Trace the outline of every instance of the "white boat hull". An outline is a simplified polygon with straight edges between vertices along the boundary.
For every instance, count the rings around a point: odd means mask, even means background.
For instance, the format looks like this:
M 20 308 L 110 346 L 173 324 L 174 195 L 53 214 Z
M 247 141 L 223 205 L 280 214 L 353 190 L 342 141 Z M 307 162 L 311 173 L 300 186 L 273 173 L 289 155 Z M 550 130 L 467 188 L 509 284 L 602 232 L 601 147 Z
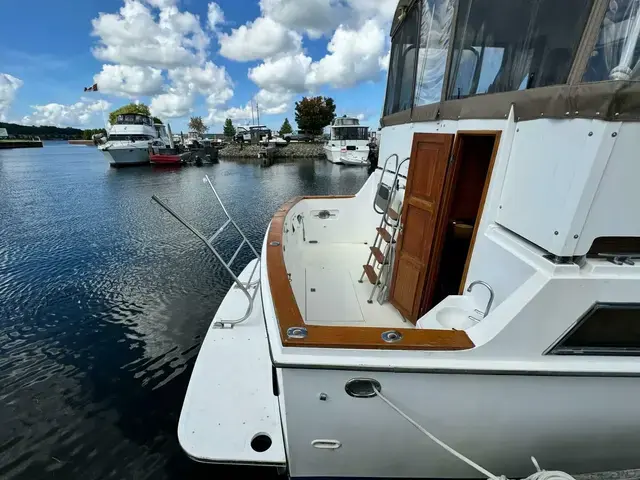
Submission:
M 132 145 L 115 145 L 109 146 L 108 144 L 100 148 L 100 149 L 105 157 L 109 162 L 111 166 L 126 166 L 141 165 L 149 163 L 148 146 Z
M 357 147 L 357 150 L 343 150 L 344 147 L 339 147 L 325 146 L 324 150 L 328 160 L 333 163 L 337 164 L 354 165 L 368 165 L 368 155 L 369 151 L 368 147 Z

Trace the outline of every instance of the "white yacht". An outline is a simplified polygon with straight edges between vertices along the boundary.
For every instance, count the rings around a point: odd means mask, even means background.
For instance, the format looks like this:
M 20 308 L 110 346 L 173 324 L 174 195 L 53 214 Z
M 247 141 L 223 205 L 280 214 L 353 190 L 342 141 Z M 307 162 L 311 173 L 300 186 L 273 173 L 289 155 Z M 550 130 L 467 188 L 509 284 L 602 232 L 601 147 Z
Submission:
M 279 466 L 294 478 L 473 478 L 524 477 L 532 472 L 531 455 L 543 467 L 577 473 L 629 469 L 639 467 L 640 415 L 640 165 L 637 156 L 640 127 L 639 0 L 567 0 L 559 10 L 553 1 L 474 0 L 399 0 L 392 28 L 392 50 L 380 140 L 380 165 L 356 195 L 294 198 L 279 207 L 267 228 L 261 250 L 234 281 L 204 338 L 187 390 L 178 426 L 178 441 L 190 457 L 200 462 Z M 198 233 L 216 255 L 215 245 Z
M 167 144 L 169 143 L 164 125 L 160 124 L 154 125 L 152 120 L 149 116 L 137 114 L 123 114 L 117 116 L 116 122 L 109 130 L 107 141 L 98 147 L 112 166 L 122 166 L 139 165 L 149 163 L 149 156 L 148 151 L 149 143 L 155 140 L 159 140 Z
M 360 126 L 359 119 L 345 116 L 335 118 L 330 127 L 330 138 L 324 146 L 324 150 L 328 160 L 332 163 L 350 165 L 368 165 L 369 145 L 368 127 Z

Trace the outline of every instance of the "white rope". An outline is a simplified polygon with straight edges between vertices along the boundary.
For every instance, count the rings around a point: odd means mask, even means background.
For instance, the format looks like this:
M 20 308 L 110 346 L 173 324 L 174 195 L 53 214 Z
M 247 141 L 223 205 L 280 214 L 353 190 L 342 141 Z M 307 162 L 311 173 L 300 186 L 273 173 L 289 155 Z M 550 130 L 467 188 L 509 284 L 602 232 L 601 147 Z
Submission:
M 470 466 L 491 480 L 506 480 L 506 476 L 497 476 L 488 471 L 451 447 L 433 435 L 420 425 L 384 396 L 376 387 L 373 383 L 370 384 L 379 398 L 422 433 L 444 449 Z M 530 457 L 537 471 L 524 480 L 576 480 L 570 475 L 561 471 L 547 471 L 540 468 L 535 458 Z

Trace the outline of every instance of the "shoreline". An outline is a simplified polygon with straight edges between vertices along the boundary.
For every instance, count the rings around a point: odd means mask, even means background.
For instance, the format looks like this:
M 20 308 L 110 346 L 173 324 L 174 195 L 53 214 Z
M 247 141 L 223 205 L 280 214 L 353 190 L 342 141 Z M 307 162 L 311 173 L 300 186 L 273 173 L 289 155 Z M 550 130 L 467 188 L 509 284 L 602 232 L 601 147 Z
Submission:
M 287 146 L 275 147 L 273 154 L 273 158 L 320 158 L 325 156 L 324 149 L 324 144 L 312 143 L 289 143 Z M 264 152 L 264 148 L 257 145 L 243 145 L 241 149 L 239 144 L 231 144 L 220 149 L 218 153 L 220 158 L 258 158 L 259 152 Z

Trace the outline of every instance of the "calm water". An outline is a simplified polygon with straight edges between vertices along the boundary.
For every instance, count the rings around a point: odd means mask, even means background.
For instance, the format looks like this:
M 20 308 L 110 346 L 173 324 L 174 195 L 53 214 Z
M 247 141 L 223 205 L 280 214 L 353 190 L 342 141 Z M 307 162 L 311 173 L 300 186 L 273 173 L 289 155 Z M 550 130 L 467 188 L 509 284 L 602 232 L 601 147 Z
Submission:
M 324 160 L 301 160 L 264 169 L 253 163 L 222 162 L 218 165 L 170 170 L 147 168 L 111 169 L 95 148 L 49 143 L 42 149 L 0 150 L 0 478 L 116 478 L 206 478 L 246 474 L 247 469 L 198 465 L 187 459 L 177 443 L 176 430 L 182 401 L 201 340 L 231 281 L 200 242 L 150 199 L 154 193 L 209 234 L 222 223 L 221 211 L 201 179 L 209 173 L 227 208 L 259 249 L 267 225 L 275 209 L 290 197 L 302 194 L 354 194 L 367 178 L 366 169 L 335 166 Z M 220 239 L 221 248 L 229 258 L 238 242 L 232 234 Z

